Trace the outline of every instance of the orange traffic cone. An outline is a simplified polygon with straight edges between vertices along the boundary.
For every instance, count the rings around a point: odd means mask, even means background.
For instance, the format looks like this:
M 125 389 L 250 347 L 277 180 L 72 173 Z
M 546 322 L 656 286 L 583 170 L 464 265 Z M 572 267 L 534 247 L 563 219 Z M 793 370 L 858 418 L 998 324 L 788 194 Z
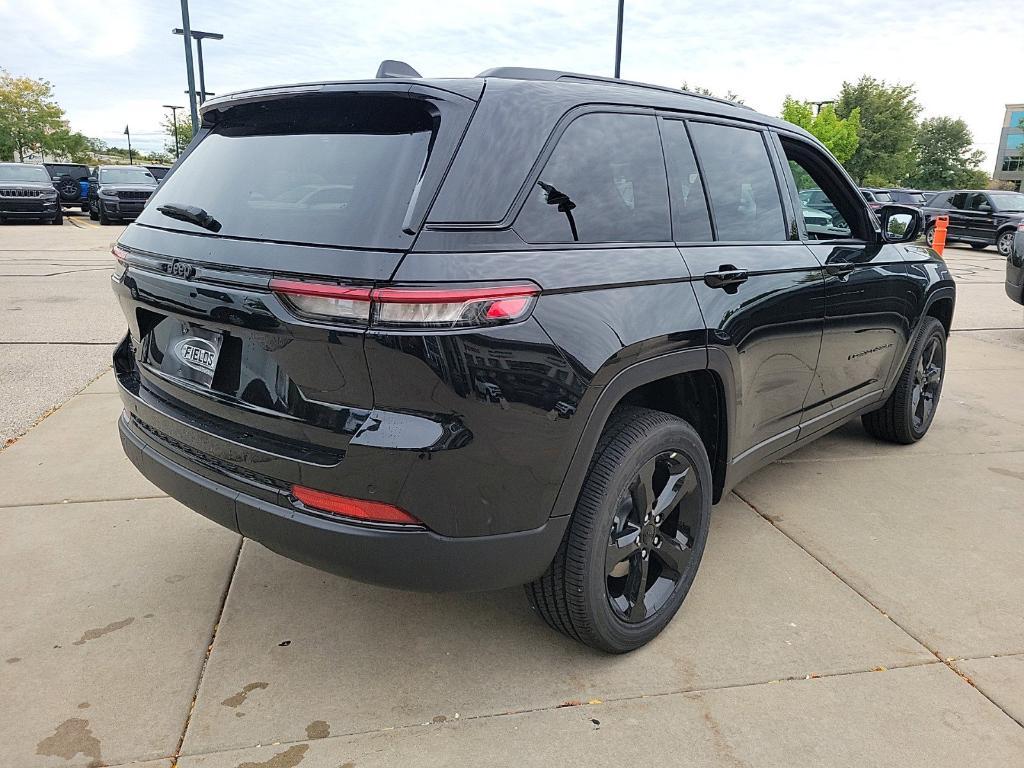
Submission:
M 931 246 L 941 257 L 943 253 L 946 240 L 949 217 L 946 215 L 936 216 L 934 223 L 934 232 Z

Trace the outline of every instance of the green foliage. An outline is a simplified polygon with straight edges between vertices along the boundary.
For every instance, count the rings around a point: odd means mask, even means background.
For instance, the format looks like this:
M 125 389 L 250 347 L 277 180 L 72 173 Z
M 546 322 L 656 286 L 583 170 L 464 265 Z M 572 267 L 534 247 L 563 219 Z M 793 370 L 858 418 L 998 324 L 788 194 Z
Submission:
M 177 121 L 178 147 L 183 151 L 187 145 L 191 142 L 193 133 L 191 122 L 186 112 L 181 111 Z M 172 160 L 175 156 L 175 142 L 174 125 L 170 115 L 165 115 L 162 121 L 161 125 L 168 138 L 165 142 L 165 151 Z
M 847 119 L 859 108 L 860 121 L 859 142 L 854 152 L 844 165 L 858 183 L 867 186 L 899 186 L 915 169 L 914 145 L 917 134 L 917 118 L 922 108 L 916 99 L 914 85 L 891 84 L 864 75 L 856 83 L 843 82 L 835 110 L 838 118 Z
M 973 137 L 965 121 L 948 117 L 927 118 L 920 124 L 915 141 L 916 169 L 910 176 L 909 183 L 913 186 L 926 189 L 942 189 L 959 187 L 972 188 L 985 187 L 989 176 L 978 168 L 986 157 L 981 150 L 972 150 Z
M 801 127 L 819 139 L 841 163 L 846 163 L 854 154 L 859 144 L 860 116 L 860 109 L 855 107 L 845 119 L 838 116 L 833 105 L 824 104 L 815 116 L 811 103 L 798 101 L 788 96 L 783 101 L 782 118 Z
M 685 80 L 681 85 L 681 89 L 695 94 L 722 99 L 739 104 L 745 104 L 745 101 L 737 94 L 731 90 L 727 91 L 726 96 L 719 96 L 707 88 L 699 86 L 690 87 Z
M 62 109 L 55 101 L 52 84 L 44 80 L 13 76 L 5 70 L 0 69 L 0 160 L 15 160 L 24 161 L 26 155 L 37 153 L 65 156 L 76 162 L 85 161 L 89 156 L 90 148 L 88 139 L 80 133 L 71 131 Z

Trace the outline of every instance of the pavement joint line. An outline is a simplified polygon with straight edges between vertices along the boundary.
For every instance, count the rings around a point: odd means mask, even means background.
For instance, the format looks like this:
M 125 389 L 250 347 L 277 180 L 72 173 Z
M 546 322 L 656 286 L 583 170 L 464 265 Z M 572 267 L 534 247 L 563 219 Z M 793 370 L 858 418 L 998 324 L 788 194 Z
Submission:
M 67 345 L 80 346 L 109 346 L 116 345 L 118 341 L 0 341 L 0 346 L 63 346 Z
M 34 507 L 42 507 L 64 505 L 98 503 L 138 501 L 144 501 L 157 499 L 170 498 L 167 494 L 158 494 L 154 495 L 104 498 L 74 499 L 64 499 L 57 501 L 39 502 L 20 504 L 0 504 L 0 511 L 7 510 L 26 509 Z
M 432 726 L 443 728 L 465 722 L 472 722 L 504 717 L 557 711 L 561 709 L 599 707 L 609 703 L 618 703 L 665 697 L 684 696 L 778 684 L 797 683 L 939 665 L 939 661 L 905 662 L 884 668 L 859 669 L 833 673 L 806 675 L 767 679 L 757 681 L 699 688 L 687 688 L 648 694 L 636 694 L 596 699 L 601 703 L 579 702 L 574 701 L 499 712 L 489 712 L 473 715 L 461 716 L 457 719 L 450 718 L 443 723 L 422 722 L 372 728 L 342 733 L 333 733 L 329 736 L 315 741 L 328 741 L 332 739 L 347 738 L 382 733 L 390 733 Z M 309 743 L 311 739 L 278 740 L 270 744 L 262 743 L 254 745 L 234 746 L 193 753 L 184 753 L 177 757 L 203 757 L 259 747 L 286 747 L 297 744 Z
M 1006 327 L 990 327 L 968 328 L 956 328 L 951 331 L 952 334 L 967 332 L 1001 331 L 1024 331 L 1024 326 L 1010 326 Z
M 204 676 L 212 654 L 218 631 L 223 615 L 232 584 L 237 573 L 242 549 L 245 542 L 245 536 L 240 536 L 229 578 L 224 588 L 216 618 L 213 625 L 205 656 L 198 677 L 190 704 L 174 754 L 171 758 L 172 766 L 176 765 L 182 753 L 182 749 L 194 714 L 199 693 Z
M 924 640 L 904 626 L 856 587 L 808 549 L 802 545 L 768 516 L 760 511 L 757 506 L 745 498 L 734 489 L 732 493 L 751 509 L 756 514 L 817 562 L 885 618 L 932 654 L 939 662 L 949 669 L 1007 717 L 1019 726 L 1024 727 L 1024 723 L 1014 717 L 984 692 L 978 688 L 971 678 L 954 667 L 955 657 L 944 658 Z
M 42 278 L 51 277 L 69 274 L 77 274 L 85 272 L 102 271 L 111 268 L 108 266 L 95 266 L 81 269 L 76 269 L 50 273 L 34 275 L 18 274 L 4 273 L 0 273 L 0 277 L 11 278 Z
M 797 459 L 785 458 L 777 460 L 775 464 L 832 463 L 837 463 L 851 461 L 870 461 L 879 460 L 894 461 L 910 459 L 918 457 L 923 458 L 941 456 L 977 456 L 1008 455 L 1024 453 L 1024 449 L 1008 449 L 1006 450 L 963 452 L 931 452 L 917 451 L 912 454 L 895 455 L 891 454 L 882 454 L 859 456 L 844 456 L 832 458 L 825 457 L 819 458 Z

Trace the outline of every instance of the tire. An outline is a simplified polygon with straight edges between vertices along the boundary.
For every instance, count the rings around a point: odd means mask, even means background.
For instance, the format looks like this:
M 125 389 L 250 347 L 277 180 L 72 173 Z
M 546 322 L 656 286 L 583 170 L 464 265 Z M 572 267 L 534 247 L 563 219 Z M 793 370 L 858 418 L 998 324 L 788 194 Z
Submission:
M 88 213 L 90 209 L 88 204 L 84 201 L 81 205 L 81 212 L 84 213 Z
M 60 226 L 63 225 L 63 211 L 58 207 L 57 213 L 51 221 L 51 224 Z
M 927 317 L 906 364 L 900 374 L 895 389 L 881 409 L 862 415 L 862 424 L 867 432 L 878 439 L 901 444 L 910 444 L 919 440 L 927 433 L 938 407 L 944 376 L 946 357 L 946 333 L 941 323 L 935 318 Z
M 933 247 L 934 236 L 935 232 L 935 226 L 933 223 L 928 225 L 925 232 L 925 236 L 926 242 L 929 247 Z
M 549 626 L 578 641 L 610 653 L 624 653 L 645 645 L 665 628 L 682 603 L 694 579 L 707 540 L 712 496 L 712 475 L 706 451 L 698 434 L 687 422 L 668 414 L 643 408 L 622 407 L 612 415 L 597 446 L 566 534 L 547 572 L 525 588 L 531 606 Z
M 996 241 L 997 249 L 1002 256 L 1007 257 L 1011 255 L 1013 249 L 1014 231 L 1012 230 L 1008 230 L 999 234 Z
M 101 225 L 108 225 L 112 223 L 111 219 L 107 215 L 104 210 L 101 203 L 97 205 L 98 209 L 98 220 Z
M 61 203 L 73 203 L 81 199 L 81 189 L 78 181 L 73 179 L 69 174 L 63 174 L 56 185 Z
M 970 243 L 971 248 L 977 250 L 982 250 L 986 248 L 988 244 L 982 243 Z

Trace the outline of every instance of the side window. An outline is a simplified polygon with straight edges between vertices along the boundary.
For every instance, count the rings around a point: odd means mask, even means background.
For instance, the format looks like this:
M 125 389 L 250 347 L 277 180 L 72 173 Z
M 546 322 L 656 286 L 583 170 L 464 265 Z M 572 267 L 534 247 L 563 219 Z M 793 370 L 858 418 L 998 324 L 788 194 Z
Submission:
M 987 196 L 983 193 L 973 193 L 967 196 L 966 205 L 966 210 L 978 211 L 982 210 L 982 206 L 990 206 Z
M 963 192 L 960 192 L 953 195 L 951 202 L 952 207 L 959 209 L 964 209 L 967 195 Z
M 665 120 L 662 124 L 662 133 L 669 176 L 669 185 L 672 208 L 673 239 L 678 242 L 704 242 L 713 240 L 708 210 L 703 186 L 685 125 L 681 120 Z
M 770 159 L 762 135 L 759 131 L 715 124 L 694 122 L 689 126 L 704 175 L 719 241 L 783 241 L 787 239 L 780 195 Z
M 571 123 L 560 138 L 516 222 L 515 229 L 527 242 L 670 242 L 668 194 L 664 162 L 656 119 L 653 115 L 594 113 L 581 116 Z
M 784 137 L 780 137 L 800 203 L 800 214 L 809 239 L 816 240 L 826 240 L 843 238 L 870 239 L 871 235 L 863 199 L 845 180 L 837 169 L 834 162 L 817 148 L 808 143 Z M 879 200 L 883 199 L 881 193 L 874 193 Z M 890 202 L 890 197 L 886 194 L 883 201 Z

